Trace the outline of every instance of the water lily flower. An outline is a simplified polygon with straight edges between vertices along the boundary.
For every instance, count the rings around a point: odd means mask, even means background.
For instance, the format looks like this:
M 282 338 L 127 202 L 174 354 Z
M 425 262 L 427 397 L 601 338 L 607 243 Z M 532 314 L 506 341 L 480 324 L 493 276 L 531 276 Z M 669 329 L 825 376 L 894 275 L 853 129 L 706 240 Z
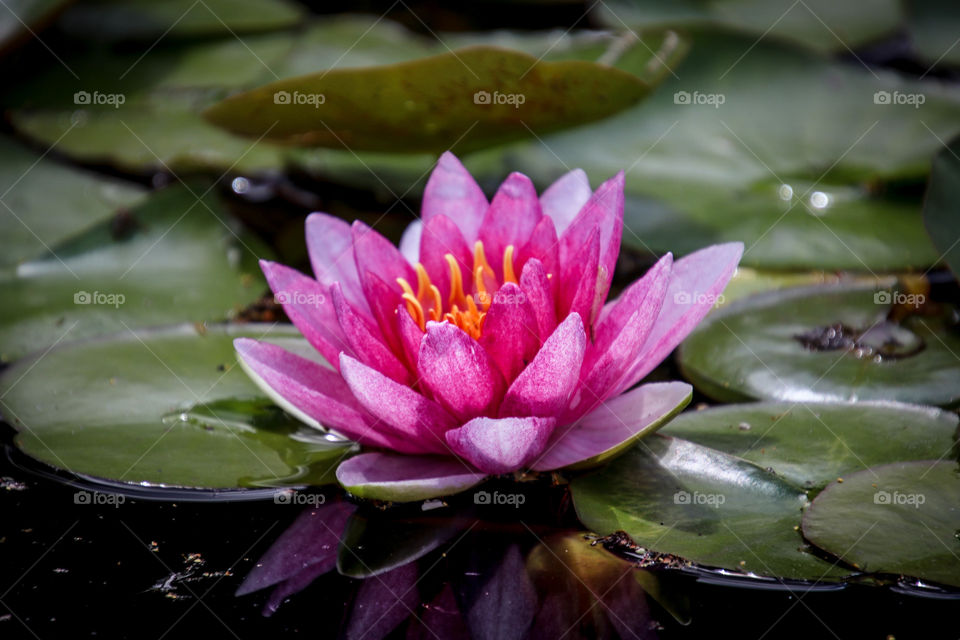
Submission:
M 268 282 L 291 320 L 330 366 L 269 343 L 242 338 L 234 342 L 243 368 L 276 403 L 309 425 L 334 431 L 363 445 L 368 451 L 343 461 L 336 472 L 340 483 L 357 496 L 386 500 L 417 500 L 464 491 L 490 475 L 525 469 L 540 471 L 595 464 L 616 454 L 669 419 L 689 402 L 692 388 L 681 382 L 653 383 L 631 388 L 659 364 L 707 313 L 735 270 L 743 250 L 739 243 L 710 246 L 676 261 L 668 253 L 615 300 L 607 302 L 623 231 L 624 173 L 619 173 L 592 192 L 584 171 L 569 171 L 539 196 L 529 177 L 514 172 L 502 183 L 491 202 L 455 156 L 446 152 L 438 161 L 424 192 L 421 219 L 407 228 L 398 247 L 362 222 L 348 223 L 320 212 L 308 216 L 305 233 L 315 278 L 274 262 L 260 262 Z

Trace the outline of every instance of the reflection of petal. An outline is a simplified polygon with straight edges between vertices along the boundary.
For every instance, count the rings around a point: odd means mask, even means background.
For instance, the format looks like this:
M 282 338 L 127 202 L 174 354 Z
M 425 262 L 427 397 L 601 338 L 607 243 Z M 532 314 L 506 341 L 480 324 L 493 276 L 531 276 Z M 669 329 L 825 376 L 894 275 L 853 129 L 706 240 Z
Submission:
M 295 577 L 306 569 L 316 567 L 326 567 L 320 574 L 335 567 L 339 543 L 348 518 L 355 509 L 354 505 L 342 501 L 304 510 L 289 528 L 281 534 L 246 577 L 236 593 L 237 597 L 245 595 Z
M 406 640 L 435 640 L 439 638 L 446 640 L 470 640 L 470 635 L 456 601 L 453 590 L 450 584 L 446 583 L 442 589 L 426 607 L 418 619 L 413 619 L 406 635 Z
M 420 602 L 420 596 L 417 584 L 419 573 L 416 563 L 409 563 L 384 574 L 364 580 L 358 590 L 352 606 L 344 635 L 348 639 L 377 640 L 386 636 L 418 609 Z
M 535 614 L 537 599 L 536 591 L 527 573 L 523 558 L 517 544 L 512 544 L 500 558 L 492 557 L 489 548 L 474 546 L 475 552 L 469 560 L 457 587 L 457 595 L 465 614 L 471 637 L 476 640 L 521 638 L 525 637 Z

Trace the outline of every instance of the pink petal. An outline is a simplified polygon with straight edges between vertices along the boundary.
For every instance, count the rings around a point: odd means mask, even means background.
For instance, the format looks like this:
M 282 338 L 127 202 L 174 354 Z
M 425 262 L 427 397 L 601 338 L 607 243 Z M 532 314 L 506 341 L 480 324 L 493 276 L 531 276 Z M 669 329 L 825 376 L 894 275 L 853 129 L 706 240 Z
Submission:
M 574 398 L 564 421 L 569 421 L 590 411 L 600 403 L 615 394 L 619 382 L 627 373 L 641 351 L 652 330 L 662 306 L 671 274 L 672 256 L 667 253 L 650 271 L 636 287 L 631 287 L 623 304 L 625 308 L 621 314 L 619 308 L 607 316 L 606 323 L 594 346 L 596 355 L 591 354 L 591 360 L 582 375 L 583 384 L 578 394 Z
M 405 456 L 380 453 L 365 453 L 353 457 L 340 464 L 336 472 L 338 482 L 347 490 L 361 498 L 392 501 L 417 501 L 461 492 L 481 482 L 486 476 L 462 461 L 452 457 L 418 456 Z
M 305 237 L 311 264 L 317 280 L 328 287 L 334 282 L 340 282 L 346 297 L 357 309 L 363 312 L 369 310 L 361 287 L 354 256 L 352 233 L 349 224 L 342 220 L 324 213 L 316 212 L 308 216 L 305 223 Z
M 282 264 L 261 260 L 260 266 L 276 300 L 281 303 L 286 314 L 312 346 L 335 368 L 339 369 L 339 353 L 346 350 L 350 352 L 351 348 L 339 324 L 328 287 L 297 271 Z
M 692 386 L 679 382 L 646 384 L 608 401 L 580 419 L 572 428 L 557 429 L 542 455 L 530 467 L 543 472 L 587 461 L 596 462 L 604 461 L 620 453 L 641 437 L 649 434 L 665 424 L 688 404 L 692 395 Z
M 673 266 L 671 280 L 661 311 L 647 340 L 628 373 L 617 386 L 616 393 L 633 386 L 657 366 L 693 329 L 711 309 L 735 272 L 743 251 L 743 243 L 727 243 L 704 248 L 677 261 Z
M 557 233 L 562 233 L 567 228 L 589 199 L 592 193 L 587 175 L 582 169 L 575 169 L 562 176 L 546 189 L 540 197 L 543 213 L 551 218 L 555 225 Z
M 423 230 L 423 222 L 419 220 L 415 220 L 408 225 L 402 234 L 399 245 L 400 252 L 407 260 L 412 265 L 417 263 L 419 259 L 421 238 Z
M 337 283 L 330 289 L 340 326 L 356 358 L 365 364 L 383 373 L 401 384 L 409 384 L 412 380 L 411 373 L 401 361 L 384 343 L 379 332 L 370 327 L 367 320 L 356 313 L 345 299 Z
M 623 331 L 631 317 L 649 303 L 647 298 L 652 290 L 665 284 L 668 285 L 671 277 L 673 262 L 672 254 L 668 253 L 659 260 L 639 279 L 627 287 L 619 297 L 605 308 L 601 318 L 596 324 L 594 330 L 594 339 L 585 358 L 585 369 L 589 371 Z
M 546 272 L 554 274 L 555 278 L 559 276 L 559 240 L 552 220 L 544 215 L 534 229 L 529 240 L 526 245 L 520 248 L 515 269 L 523 269 L 530 260 L 535 259 L 541 262 Z
M 508 383 L 513 380 L 536 355 L 540 345 L 539 329 L 538 322 L 531 303 L 518 285 L 508 282 L 501 287 L 493 297 L 491 305 L 483 322 L 483 332 L 478 342 L 491 357 Z
M 400 287 L 396 282 L 396 278 L 404 278 L 411 286 L 415 286 L 416 276 L 414 269 L 395 246 L 385 237 L 362 222 L 358 220 L 352 224 L 352 234 L 356 267 L 362 284 L 366 293 L 364 278 L 365 273 L 373 273 L 400 292 Z
M 516 379 L 508 390 L 500 411 L 500 416 L 555 416 L 565 409 L 578 382 L 586 344 L 586 336 L 581 317 L 572 312 L 556 329 L 545 342 L 533 360 Z
M 404 441 L 411 448 L 421 453 L 432 453 L 449 454 L 443 439 L 443 432 L 456 426 L 456 422 L 439 405 L 405 385 L 397 383 L 379 372 L 344 354 L 341 359 L 341 373 L 352 394 L 364 408 L 381 421 L 376 426 Z
M 479 238 L 483 241 L 486 254 L 498 278 L 502 280 L 502 257 L 507 246 L 512 245 L 518 250 L 525 246 L 542 217 L 539 199 L 532 181 L 525 175 L 514 172 L 502 183 L 485 214 L 479 232 Z
M 442 214 L 437 214 L 425 224 L 419 259 L 429 275 L 433 284 L 437 286 L 445 305 L 450 293 L 450 267 L 444 255 L 452 254 L 460 268 L 465 288 L 472 280 L 473 252 L 464 239 L 461 231 L 451 219 Z M 416 287 L 415 282 L 410 285 Z
M 425 224 L 436 215 L 444 215 L 451 219 L 460 229 L 466 241 L 471 246 L 478 236 L 478 230 L 488 205 L 486 198 L 472 176 L 452 153 L 446 152 L 441 155 L 425 187 L 422 206 L 422 218 Z
M 530 302 L 537 320 L 541 342 L 545 341 L 557 326 L 557 320 L 552 285 L 543 264 L 538 259 L 532 259 L 524 265 L 520 280 L 520 286 Z
M 578 252 L 569 258 L 570 263 L 563 266 L 564 275 L 558 285 L 557 316 L 562 317 L 574 312 L 580 314 L 586 325 L 590 326 L 593 311 L 596 301 L 599 276 L 600 238 L 600 229 L 594 229 Z
M 574 257 L 581 252 L 581 248 L 595 230 L 600 229 L 600 249 L 594 306 L 589 314 L 584 313 L 583 316 L 588 325 L 592 324 L 609 291 L 619 253 L 623 226 L 624 186 L 624 173 L 621 171 L 615 176 L 602 184 L 590 198 L 560 237 L 560 261 L 563 271 L 564 282 L 570 280 L 570 271 L 578 268 Z
M 456 453 L 470 462 L 480 470 L 492 474 L 508 473 L 520 469 L 542 452 L 556 424 L 556 420 L 551 417 L 493 418 L 477 417 L 458 428 L 446 432 L 447 442 Z
M 494 415 L 505 390 L 505 383 L 495 363 L 481 346 L 461 329 L 447 322 L 439 323 L 427 322 L 426 334 L 421 344 L 418 366 L 418 370 L 422 380 L 433 396 L 459 420 L 464 421 L 479 415 Z
M 396 310 L 397 316 L 397 327 L 404 354 L 409 367 L 411 371 L 416 371 L 419 358 L 420 345 L 424 334 L 407 310 L 405 304 L 400 304 Z
M 317 428 L 331 428 L 362 444 L 392 448 L 405 446 L 402 441 L 391 438 L 370 427 L 372 419 L 360 406 L 343 380 L 336 372 L 321 365 L 291 353 L 276 345 L 240 337 L 234 343 L 241 365 L 255 383 L 279 406 L 310 426 Z
M 405 305 L 401 301 L 400 294 L 396 285 L 392 286 L 375 274 L 368 271 L 363 274 L 363 287 L 367 294 L 372 315 L 378 326 L 385 342 L 392 352 L 399 357 L 404 355 L 404 349 L 399 328 L 398 303 L 403 313 L 407 313 Z

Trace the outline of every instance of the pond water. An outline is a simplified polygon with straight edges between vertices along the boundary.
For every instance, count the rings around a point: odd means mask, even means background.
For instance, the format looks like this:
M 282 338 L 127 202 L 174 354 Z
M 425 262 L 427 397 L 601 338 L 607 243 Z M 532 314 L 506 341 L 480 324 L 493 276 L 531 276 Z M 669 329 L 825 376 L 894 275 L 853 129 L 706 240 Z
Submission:
M 650 560 L 611 541 L 606 545 L 621 557 L 605 551 L 576 524 L 565 488 L 538 483 L 489 487 L 489 504 L 482 498 L 384 510 L 345 502 L 339 492 L 286 494 L 264 500 L 227 501 L 223 495 L 192 501 L 156 490 L 139 496 L 94 492 L 103 486 L 63 483 L 10 448 L 0 461 L 1 491 L 0 566 L 4 567 L 0 637 L 7 638 L 319 637 L 390 638 L 694 638 L 724 630 L 736 637 L 953 637 L 959 596 L 908 585 L 814 584 L 743 577 L 666 561 L 666 567 L 636 568 Z

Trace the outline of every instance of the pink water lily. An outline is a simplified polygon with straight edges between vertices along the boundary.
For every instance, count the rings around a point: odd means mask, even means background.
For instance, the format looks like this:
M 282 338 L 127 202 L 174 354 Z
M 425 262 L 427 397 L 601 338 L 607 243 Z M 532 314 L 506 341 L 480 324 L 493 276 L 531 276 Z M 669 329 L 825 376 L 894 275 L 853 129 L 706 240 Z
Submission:
M 472 176 L 451 153 L 442 155 L 425 188 L 421 219 L 407 229 L 398 248 L 369 226 L 316 212 L 307 218 L 306 237 L 315 279 L 272 261 L 260 263 L 269 284 L 292 321 L 330 367 L 266 342 L 238 338 L 235 345 L 244 369 L 278 404 L 311 426 L 333 430 L 372 450 L 343 461 L 336 472 L 339 483 L 358 496 L 387 500 L 415 500 L 462 491 L 489 476 L 525 469 L 541 471 L 595 463 L 612 456 L 671 417 L 688 403 L 692 388 L 681 382 L 653 383 L 630 389 L 660 363 L 707 313 L 735 270 L 743 250 L 739 243 L 710 246 L 675 262 L 669 253 L 612 302 L 606 302 L 620 248 L 624 203 L 622 171 L 592 192 L 586 174 L 578 169 L 564 175 L 539 197 L 529 177 L 511 173 L 489 203 Z

